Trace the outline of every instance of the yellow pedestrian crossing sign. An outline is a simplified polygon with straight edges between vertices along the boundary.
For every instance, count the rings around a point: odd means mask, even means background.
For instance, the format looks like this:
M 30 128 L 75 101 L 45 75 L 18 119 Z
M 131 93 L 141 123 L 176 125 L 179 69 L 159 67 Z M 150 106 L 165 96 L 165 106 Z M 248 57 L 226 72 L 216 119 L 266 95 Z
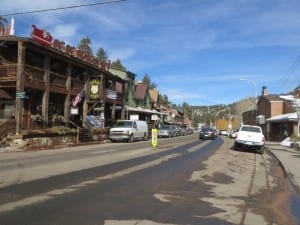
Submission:
M 153 148 L 157 148 L 158 144 L 158 130 L 156 129 L 152 129 L 152 144 Z

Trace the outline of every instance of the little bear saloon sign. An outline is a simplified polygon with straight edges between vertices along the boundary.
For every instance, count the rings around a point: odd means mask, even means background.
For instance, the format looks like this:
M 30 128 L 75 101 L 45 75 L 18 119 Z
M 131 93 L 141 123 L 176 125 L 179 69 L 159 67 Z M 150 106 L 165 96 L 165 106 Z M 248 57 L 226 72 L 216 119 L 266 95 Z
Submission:
M 90 86 L 89 84 L 90 88 L 89 88 L 90 90 L 90 100 L 100 100 L 100 81 L 97 79 L 92 79 L 90 82 Z

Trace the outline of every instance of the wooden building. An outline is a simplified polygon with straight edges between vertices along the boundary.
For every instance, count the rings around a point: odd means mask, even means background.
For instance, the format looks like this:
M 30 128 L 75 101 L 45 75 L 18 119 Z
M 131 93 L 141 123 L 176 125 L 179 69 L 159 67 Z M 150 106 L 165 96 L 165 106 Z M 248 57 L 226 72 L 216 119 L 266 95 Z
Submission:
M 73 126 L 84 127 L 86 122 L 87 115 L 93 115 L 98 117 L 103 127 L 108 126 L 118 119 L 123 119 L 125 115 L 124 95 L 125 91 L 125 80 L 109 72 L 109 62 L 101 62 L 95 57 L 85 53 L 60 41 L 56 40 L 52 41 L 51 35 L 47 32 L 46 39 L 39 40 L 46 36 L 34 26 L 33 34 L 31 38 L 26 38 L 11 36 L 0 36 L 0 104 L 3 118 L 15 120 L 15 129 L 16 133 L 20 133 L 24 130 L 41 129 L 61 124 L 68 126 Z

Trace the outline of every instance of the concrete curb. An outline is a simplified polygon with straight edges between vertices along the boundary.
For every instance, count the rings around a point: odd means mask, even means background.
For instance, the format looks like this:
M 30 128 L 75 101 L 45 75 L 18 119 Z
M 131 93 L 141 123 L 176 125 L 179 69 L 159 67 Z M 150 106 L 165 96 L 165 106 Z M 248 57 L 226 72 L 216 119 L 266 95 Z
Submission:
M 270 148 L 271 147 L 267 147 L 268 152 L 276 159 L 280 167 L 283 169 L 284 175 L 289 181 L 292 185 L 295 190 L 299 193 L 300 193 L 300 184 L 298 184 L 294 177 L 293 173 L 291 172 L 289 168 L 283 160 L 279 160 L 281 159 L 272 151 L 275 151 Z

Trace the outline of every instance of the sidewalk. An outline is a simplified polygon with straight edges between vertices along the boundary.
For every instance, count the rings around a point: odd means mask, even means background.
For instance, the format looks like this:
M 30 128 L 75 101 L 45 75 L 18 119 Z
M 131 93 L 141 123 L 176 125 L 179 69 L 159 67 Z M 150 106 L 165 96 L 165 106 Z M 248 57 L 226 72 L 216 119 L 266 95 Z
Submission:
M 295 150 L 295 149 L 283 146 L 278 142 L 266 142 L 266 146 L 270 151 L 278 160 L 284 169 L 287 176 L 291 181 L 299 193 L 300 193 L 300 151 Z

